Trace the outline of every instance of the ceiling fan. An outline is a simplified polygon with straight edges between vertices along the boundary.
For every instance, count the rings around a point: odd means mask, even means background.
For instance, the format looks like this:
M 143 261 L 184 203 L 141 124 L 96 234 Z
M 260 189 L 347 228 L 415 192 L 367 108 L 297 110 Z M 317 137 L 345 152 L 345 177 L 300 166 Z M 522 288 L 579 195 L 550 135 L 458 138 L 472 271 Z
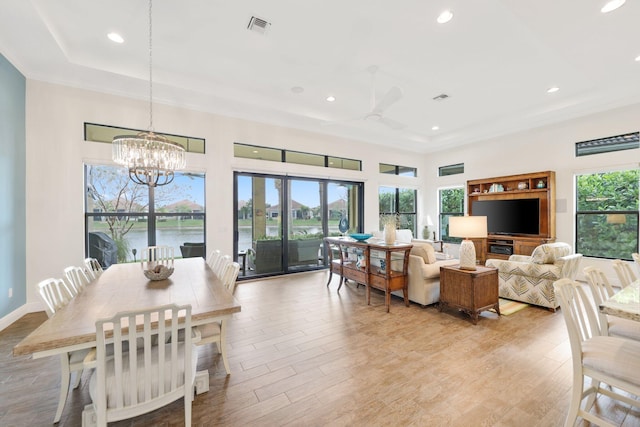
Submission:
M 379 100 L 376 99 L 376 92 L 375 77 L 378 70 L 378 66 L 373 65 L 367 68 L 367 70 L 372 76 L 371 101 L 371 110 L 362 116 L 353 119 L 328 123 L 336 123 L 360 120 L 375 122 L 385 125 L 394 130 L 400 130 L 406 128 L 406 125 L 400 122 L 388 118 L 384 116 L 385 110 L 400 100 L 403 96 L 402 90 L 399 87 L 395 86 L 388 90 L 386 94 Z

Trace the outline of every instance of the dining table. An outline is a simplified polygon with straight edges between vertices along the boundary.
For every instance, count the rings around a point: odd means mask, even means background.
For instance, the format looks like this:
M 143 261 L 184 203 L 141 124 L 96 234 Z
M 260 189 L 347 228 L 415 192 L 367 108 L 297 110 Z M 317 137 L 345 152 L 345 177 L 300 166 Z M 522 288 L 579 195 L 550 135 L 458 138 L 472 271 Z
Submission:
M 606 314 L 628 319 L 640 322 L 640 278 L 622 289 L 603 302 L 600 306 L 600 311 Z
M 196 326 L 219 321 L 241 311 L 241 306 L 232 293 L 228 291 L 202 257 L 175 260 L 173 274 L 167 279 L 154 281 L 147 279 L 144 274 L 141 263 L 127 263 L 110 265 L 101 275 L 86 286 L 84 290 L 27 336 L 13 348 L 13 356 L 31 355 L 34 359 L 63 354 L 73 351 L 96 347 L 96 320 L 109 318 L 122 311 L 135 311 L 170 304 L 184 305 L 189 303 L 192 308 L 192 326 Z M 196 393 L 208 391 L 208 370 L 196 373 Z

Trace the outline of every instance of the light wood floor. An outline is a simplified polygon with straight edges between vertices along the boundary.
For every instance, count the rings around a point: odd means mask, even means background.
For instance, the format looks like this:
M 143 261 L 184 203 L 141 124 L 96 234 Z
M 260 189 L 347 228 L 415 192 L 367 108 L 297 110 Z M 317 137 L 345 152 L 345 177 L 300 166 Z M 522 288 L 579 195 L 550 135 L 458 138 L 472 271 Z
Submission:
M 213 345 L 202 348 L 198 369 L 210 368 L 210 392 L 196 397 L 193 403 L 194 425 L 267 426 L 287 425 L 334 426 L 410 425 L 417 426 L 559 426 L 563 424 L 571 389 L 571 355 L 562 314 L 532 307 L 502 318 L 485 311 L 475 327 L 465 315 L 454 310 L 441 313 L 433 306 L 424 308 L 414 304 L 407 308 L 399 298 L 393 298 L 390 314 L 385 313 L 383 295 L 372 291 L 372 306 L 365 305 L 365 289 L 350 283 L 337 294 L 337 278 L 326 288 L 327 271 L 238 284 L 236 294 L 243 310 L 231 321 L 228 345 L 232 373 L 228 378 Z M 0 333 L 0 426 L 35 426 L 51 424 L 56 409 L 59 383 L 59 362 L 57 358 L 33 359 L 11 356 L 11 348 L 45 319 L 44 313 L 34 313 L 24 317 Z M 183 421 L 182 401 L 178 401 L 162 410 L 114 425 L 181 425 Z M 599 398 L 594 408 L 616 423 L 627 427 L 640 425 L 640 410 Z M 78 390 L 71 391 L 60 425 L 79 426 L 82 407 L 90 402 L 86 373 Z

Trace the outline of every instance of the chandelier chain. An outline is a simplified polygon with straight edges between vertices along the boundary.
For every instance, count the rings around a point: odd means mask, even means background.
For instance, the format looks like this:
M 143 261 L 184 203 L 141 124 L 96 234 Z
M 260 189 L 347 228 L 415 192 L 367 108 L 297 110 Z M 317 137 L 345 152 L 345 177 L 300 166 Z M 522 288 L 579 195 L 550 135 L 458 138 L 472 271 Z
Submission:
M 149 131 L 153 132 L 153 88 L 152 59 L 152 0 L 149 0 L 149 109 L 150 113 L 149 126 Z

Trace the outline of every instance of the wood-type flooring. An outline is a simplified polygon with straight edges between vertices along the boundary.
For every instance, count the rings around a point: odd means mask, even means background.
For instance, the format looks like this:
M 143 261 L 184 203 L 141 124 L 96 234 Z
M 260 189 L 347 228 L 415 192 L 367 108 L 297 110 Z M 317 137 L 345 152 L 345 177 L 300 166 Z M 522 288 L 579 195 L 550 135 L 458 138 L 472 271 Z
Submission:
M 436 306 L 422 307 L 413 303 L 407 309 L 400 298 L 393 297 L 390 314 L 385 312 L 383 293 L 372 291 L 372 305 L 366 306 L 364 288 L 351 282 L 336 293 L 338 277 L 326 288 L 327 272 L 321 271 L 238 284 L 235 295 L 243 307 L 230 322 L 227 347 L 232 374 L 227 377 L 214 345 L 201 347 L 198 369 L 210 369 L 210 392 L 195 397 L 193 404 L 193 426 L 561 426 L 564 421 L 571 390 L 571 356 L 567 332 L 561 312 L 554 313 L 542 308 L 530 307 L 512 315 L 499 317 L 493 312 L 483 312 L 475 327 L 465 314 L 452 309 L 439 313 Z M 59 360 L 55 357 L 36 359 L 12 356 L 12 347 L 47 318 L 44 313 L 33 313 L 25 316 L 0 333 L 0 426 L 44 426 L 51 425 L 58 400 L 59 378 Z M 183 424 L 183 408 L 180 400 L 160 410 L 130 420 L 109 424 L 115 426 L 178 426 Z M 616 424 L 628 427 L 640 425 L 640 410 L 600 397 L 591 411 L 603 414 Z M 89 375 L 85 373 L 79 388 L 70 392 L 59 426 L 80 426 L 82 408 L 91 401 L 88 392 Z

